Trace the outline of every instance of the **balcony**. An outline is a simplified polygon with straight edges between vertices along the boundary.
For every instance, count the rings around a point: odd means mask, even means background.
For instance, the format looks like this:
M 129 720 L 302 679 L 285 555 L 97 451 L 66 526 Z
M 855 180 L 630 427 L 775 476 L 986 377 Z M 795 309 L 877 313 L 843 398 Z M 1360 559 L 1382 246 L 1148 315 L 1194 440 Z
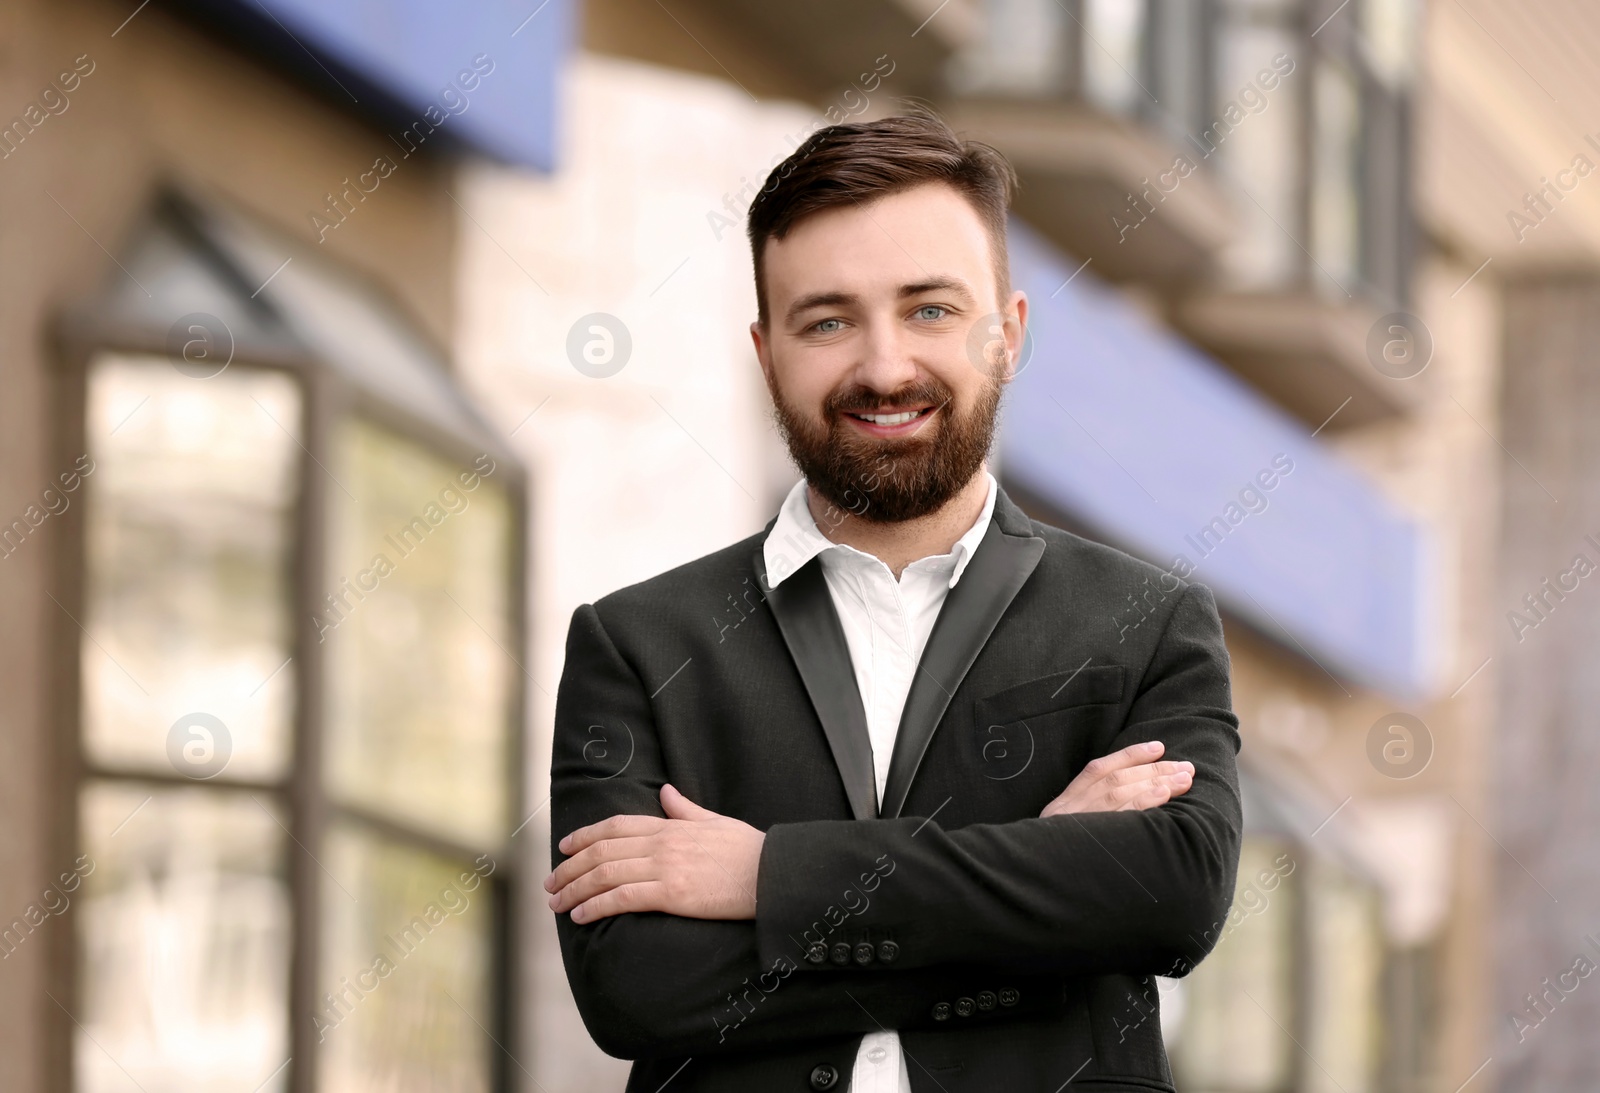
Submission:
M 1076 102 L 972 100 L 952 105 L 946 113 L 953 127 L 965 135 L 994 145 L 1015 164 L 1021 184 L 1014 203 L 1015 212 L 1069 254 L 1093 261 L 1096 273 L 1112 282 L 1133 280 L 1169 287 L 1194 281 L 1210 272 L 1218 252 L 1236 231 L 1234 210 L 1196 155 L 1164 140 L 1151 129 Z

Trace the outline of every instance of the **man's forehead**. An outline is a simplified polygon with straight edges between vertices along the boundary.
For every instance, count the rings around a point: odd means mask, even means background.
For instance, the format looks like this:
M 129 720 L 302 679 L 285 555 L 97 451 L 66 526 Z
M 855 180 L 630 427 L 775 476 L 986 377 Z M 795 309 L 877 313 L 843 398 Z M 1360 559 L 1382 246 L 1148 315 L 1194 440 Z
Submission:
M 788 312 L 790 302 L 828 294 L 846 294 L 861 298 L 897 298 L 921 291 L 958 291 L 976 299 L 993 290 L 989 233 L 975 210 L 952 188 L 941 186 L 887 196 L 867 205 L 825 210 L 797 223 L 783 239 L 769 238 L 764 249 L 765 278 L 775 308 Z

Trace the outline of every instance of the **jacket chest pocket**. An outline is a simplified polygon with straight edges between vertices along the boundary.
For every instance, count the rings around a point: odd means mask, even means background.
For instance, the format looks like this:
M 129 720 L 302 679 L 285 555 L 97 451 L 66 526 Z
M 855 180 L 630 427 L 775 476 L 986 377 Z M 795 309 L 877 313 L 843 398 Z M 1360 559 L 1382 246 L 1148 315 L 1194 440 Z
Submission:
M 1052 783 L 1070 771 L 1075 774 L 1092 756 L 1086 754 L 1107 714 L 1123 700 L 1127 673 L 1122 665 L 1095 665 L 1033 679 L 979 699 L 974 704 L 972 759 L 980 775 L 994 781 L 1011 781 L 1031 774 Z M 1064 780 L 1053 792 L 1065 788 Z

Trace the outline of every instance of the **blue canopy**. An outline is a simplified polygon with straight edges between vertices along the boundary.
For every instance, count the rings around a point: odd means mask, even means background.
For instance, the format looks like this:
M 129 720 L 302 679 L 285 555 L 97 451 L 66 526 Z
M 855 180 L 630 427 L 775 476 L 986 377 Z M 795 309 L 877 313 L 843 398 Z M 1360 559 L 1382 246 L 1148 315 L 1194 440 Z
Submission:
M 1422 642 L 1424 535 L 1365 479 L 1294 420 L 1216 362 L 1158 325 L 1063 255 L 1025 225 L 1013 219 L 1008 236 L 1014 286 L 1028 293 L 1033 352 L 1008 393 L 998 446 L 1004 475 L 1092 532 L 1165 568 L 1193 566 L 1192 579 L 1211 586 L 1225 610 L 1314 661 L 1332 675 L 1397 695 L 1416 695 L 1425 688 L 1428 665 Z

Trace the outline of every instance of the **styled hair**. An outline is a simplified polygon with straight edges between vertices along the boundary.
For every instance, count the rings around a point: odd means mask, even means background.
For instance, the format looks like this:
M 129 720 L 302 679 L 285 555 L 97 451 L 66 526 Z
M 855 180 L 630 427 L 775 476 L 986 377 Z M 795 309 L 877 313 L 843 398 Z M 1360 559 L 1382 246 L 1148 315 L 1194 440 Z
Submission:
M 783 239 L 800 221 L 825 210 L 864 203 L 932 182 L 946 183 L 961 193 L 978 213 L 988 231 L 995 280 L 1002 305 L 1011 292 L 1006 241 L 1006 218 L 1018 176 L 1002 153 L 982 142 L 961 139 L 931 108 L 914 104 L 905 113 L 873 121 L 838 124 L 817 130 L 771 172 L 750 206 L 747 227 L 753 259 L 759 321 L 765 326 L 769 317 L 762 260 L 768 239 Z

